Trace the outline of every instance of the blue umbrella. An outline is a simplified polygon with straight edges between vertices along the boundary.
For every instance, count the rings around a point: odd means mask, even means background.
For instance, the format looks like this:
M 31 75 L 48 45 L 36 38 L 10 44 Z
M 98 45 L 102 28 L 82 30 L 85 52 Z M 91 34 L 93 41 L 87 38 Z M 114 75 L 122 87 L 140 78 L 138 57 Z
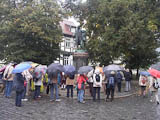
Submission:
M 146 76 L 150 76 L 150 73 L 146 71 L 142 71 L 138 74 Z
M 65 67 L 64 65 L 64 70 L 65 74 L 71 74 L 72 72 L 74 75 L 76 70 L 74 66 L 70 65 L 66 65 Z
M 23 71 L 28 69 L 32 67 L 30 64 L 26 63 L 21 63 L 17 65 L 16 66 L 13 70 L 12 73 L 15 73 L 13 74 L 18 73 L 24 72 Z

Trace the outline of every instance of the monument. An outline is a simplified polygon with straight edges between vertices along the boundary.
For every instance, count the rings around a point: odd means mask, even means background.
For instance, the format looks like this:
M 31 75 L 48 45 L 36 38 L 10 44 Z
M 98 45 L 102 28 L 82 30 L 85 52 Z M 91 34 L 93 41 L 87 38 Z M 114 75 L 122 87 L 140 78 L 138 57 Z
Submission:
M 77 71 L 79 68 L 79 67 L 88 65 L 88 54 L 86 50 L 85 49 L 86 35 L 86 31 L 80 29 L 80 27 L 78 27 L 76 31 L 76 41 L 77 49 L 73 54 L 73 64 L 76 68 Z

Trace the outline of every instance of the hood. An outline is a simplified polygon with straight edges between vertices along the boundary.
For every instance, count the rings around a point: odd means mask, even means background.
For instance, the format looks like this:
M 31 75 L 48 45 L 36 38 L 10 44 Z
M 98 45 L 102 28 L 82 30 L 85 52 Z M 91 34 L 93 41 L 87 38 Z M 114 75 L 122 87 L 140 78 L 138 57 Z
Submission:
M 100 74 L 100 70 L 98 69 L 96 69 L 95 72 L 96 74 Z

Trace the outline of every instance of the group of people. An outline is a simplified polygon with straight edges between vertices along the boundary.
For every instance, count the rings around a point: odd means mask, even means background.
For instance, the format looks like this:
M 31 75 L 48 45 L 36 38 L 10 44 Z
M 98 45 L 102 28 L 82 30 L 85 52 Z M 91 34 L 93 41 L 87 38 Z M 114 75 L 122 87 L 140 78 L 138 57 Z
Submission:
M 73 98 L 74 88 L 78 89 L 77 90 L 77 96 L 78 102 L 83 103 L 85 103 L 84 99 L 85 89 L 86 85 L 89 86 L 90 95 L 92 96 L 94 102 L 95 101 L 100 100 L 101 92 L 100 92 L 102 88 L 105 88 L 106 98 L 106 102 L 115 100 L 114 99 L 115 86 L 116 88 L 117 86 L 118 92 L 121 92 L 122 81 L 125 79 L 126 86 L 125 87 L 125 91 L 127 92 L 131 90 L 131 74 L 128 69 L 125 71 L 109 71 L 109 73 L 108 74 L 104 74 L 99 68 L 96 68 L 92 70 L 87 73 L 75 75 L 76 74 L 64 74 L 63 72 L 59 72 L 54 76 L 49 76 L 46 74 L 38 74 L 34 71 L 35 67 L 33 67 L 20 73 L 13 74 L 12 72 L 16 64 L 12 63 L 8 65 L 7 66 L 3 72 L 3 75 L 2 75 L 5 87 L 4 92 L 4 94 L 6 98 L 10 98 L 11 96 L 11 91 L 15 89 L 16 93 L 15 105 L 19 107 L 21 106 L 21 101 L 27 101 L 26 96 L 27 95 L 29 95 L 32 80 L 34 83 L 34 92 L 33 99 L 37 100 L 41 98 L 40 91 L 42 84 L 47 94 L 50 92 L 50 101 L 61 101 L 59 95 L 60 97 L 59 89 L 61 85 L 66 86 L 67 91 L 66 96 L 69 97 Z M 149 89 L 150 87 L 151 94 L 155 94 L 150 98 L 152 98 L 155 96 L 157 104 L 159 104 L 158 93 L 158 85 L 156 84 L 157 78 L 151 76 L 147 76 L 141 75 L 139 79 L 139 84 L 141 87 L 141 95 L 145 96 L 147 85 Z M 55 94 L 54 96 L 54 92 L 55 90 Z M 153 101 L 153 99 L 150 100 Z

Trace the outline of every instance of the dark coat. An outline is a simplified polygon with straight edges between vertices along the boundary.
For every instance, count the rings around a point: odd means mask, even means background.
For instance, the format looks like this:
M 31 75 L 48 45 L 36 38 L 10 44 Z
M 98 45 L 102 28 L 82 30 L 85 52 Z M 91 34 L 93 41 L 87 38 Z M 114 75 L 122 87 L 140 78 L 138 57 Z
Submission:
M 14 78 L 13 85 L 13 86 L 15 90 L 15 91 L 19 92 L 23 92 L 24 90 L 24 82 L 25 78 L 23 77 L 21 73 L 17 73 Z
M 129 72 L 125 72 L 124 76 L 126 81 L 131 81 L 131 73 Z

